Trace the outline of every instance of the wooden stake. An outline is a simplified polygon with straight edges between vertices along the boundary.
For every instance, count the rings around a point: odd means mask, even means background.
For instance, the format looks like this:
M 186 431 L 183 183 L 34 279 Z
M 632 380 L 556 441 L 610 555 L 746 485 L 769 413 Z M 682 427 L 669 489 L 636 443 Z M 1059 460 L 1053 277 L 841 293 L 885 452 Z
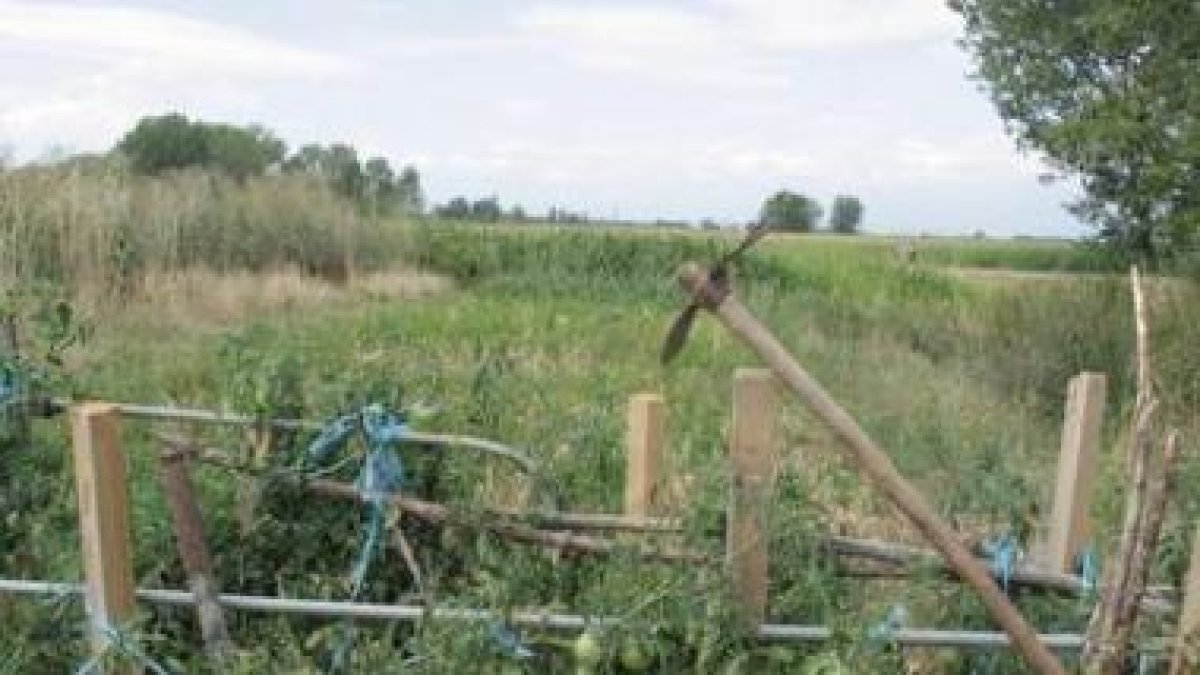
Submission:
M 1069 383 L 1060 451 L 1056 488 L 1050 517 L 1046 555 L 1046 563 L 1051 571 L 1066 574 L 1072 573 L 1076 557 L 1085 545 L 1091 531 L 1089 514 L 1093 489 L 1097 473 L 1101 431 L 1106 393 L 1106 377 L 1103 373 L 1084 372 L 1071 379 Z
M 896 469 L 889 456 L 825 390 L 816 380 L 804 370 L 778 341 L 730 292 L 724 280 L 711 278 L 708 271 L 695 264 L 688 264 L 678 272 L 679 281 L 689 295 L 711 312 L 736 336 L 752 349 L 808 408 L 837 434 L 849 459 L 901 510 L 966 583 L 973 587 L 991 615 L 1012 639 L 1014 647 L 1034 670 L 1045 675 L 1066 675 L 1063 666 L 999 588 L 984 565 L 976 559 L 950 527 L 942 521 L 923 497 Z
M 170 510 L 178 550 L 188 577 L 188 584 L 196 600 L 198 618 L 202 636 L 209 659 L 216 665 L 229 661 L 235 653 L 218 599 L 218 589 L 213 572 L 211 559 L 204 537 L 202 517 L 189 480 L 188 451 L 185 444 L 169 444 L 160 454 L 160 480 Z
M 733 392 L 733 413 L 729 447 L 731 470 L 731 484 L 727 536 L 727 561 L 746 622 L 754 628 L 765 621 L 768 598 L 769 572 L 769 512 L 775 476 L 776 458 L 775 425 L 777 400 L 774 377 L 768 370 L 742 368 L 735 373 Z
M 1200 526 L 1193 532 L 1193 545 L 1190 566 L 1185 583 L 1183 601 L 1178 624 L 1177 638 L 1171 663 L 1170 675 L 1182 675 L 1200 670 Z
M 91 649 L 96 655 L 105 650 L 109 641 L 110 630 L 120 628 L 133 618 L 135 610 L 134 580 L 132 571 L 128 498 L 125 461 L 119 445 L 119 413 L 114 406 L 101 403 L 86 403 L 72 407 L 70 415 L 73 444 L 73 450 Z M 134 667 L 128 667 L 114 672 L 134 672 Z
M 654 514 L 658 505 L 658 491 L 662 483 L 661 472 L 665 441 L 665 405 L 661 396 L 651 393 L 639 393 L 629 400 L 627 415 L 627 471 L 625 501 L 625 512 L 627 516 L 646 517 Z

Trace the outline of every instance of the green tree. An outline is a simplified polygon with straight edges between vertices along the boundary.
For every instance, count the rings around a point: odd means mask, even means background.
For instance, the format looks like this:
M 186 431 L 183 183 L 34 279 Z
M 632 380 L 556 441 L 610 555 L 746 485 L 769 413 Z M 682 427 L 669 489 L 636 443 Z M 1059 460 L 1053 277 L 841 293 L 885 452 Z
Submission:
M 964 45 L 974 56 L 979 74 L 1009 129 L 1024 147 L 1044 153 L 1060 174 L 1079 178 L 1086 195 L 1073 211 L 1097 225 L 1100 235 L 1139 257 L 1154 258 L 1195 248 L 1200 224 L 1200 53 L 1200 4 L 1192 0 L 953 0 L 948 4 L 965 19 Z
M 156 174 L 169 170 L 205 165 L 209 158 L 208 137 L 203 127 L 193 124 L 184 114 L 170 113 L 165 115 L 144 117 L 118 142 L 116 149 L 127 157 L 133 170 L 139 173 Z
M 406 166 L 402 169 L 396 184 L 398 205 L 402 212 L 408 214 L 419 214 L 424 212 L 425 206 L 425 198 L 419 172 L 412 166 Z
M 769 197 L 764 203 L 760 211 L 760 221 L 774 229 L 801 232 L 808 232 L 814 229 L 821 218 L 822 210 L 819 204 L 807 196 L 786 190 L 782 190 Z
M 832 231 L 841 234 L 853 234 L 857 233 L 861 225 L 864 209 L 862 202 L 857 196 L 849 195 L 837 195 L 831 204 L 829 218 L 829 226 Z
M 239 179 L 262 174 L 270 167 L 280 164 L 286 152 L 286 145 L 270 131 L 258 126 L 240 127 L 227 124 L 214 124 L 190 120 L 179 112 L 164 115 L 144 117 L 117 143 L 116 150 L 128 158 L 133 169 L 139 173 L 156 174 L 169 170 L 193 167 L 205 167 L 220 171 Z
M 495 222 L 499 221 L 502 215 L 502 209 L 496 196 L 479 199 L 472 203 L 471 208 L 471 218 L 483 222 Z
M 382 157 L 372 157 L 362 164 L 363 198 L 367 209 L 374 215 L 389 213 L 394 209 L 396 199 L 397 187 L 395 174 L 387 160 Z
M 197 122 L 193 124 L 202 129 L 206 140 L 207 154 L 204 164 L 239 179 L 265 174 L 268 168 L 280 164 L 286 152 L 286 145 L 269 131 L 261 127 L 253 126 L 244 128 L 223 124 L 206 124 Z
M 472 213 L 472 204 L 465 198 L 460 196 L 452 198 L 445 204 L 435 209 L 436 215 L 449 219 L 457 219 L 461 220 L 469 218 Z

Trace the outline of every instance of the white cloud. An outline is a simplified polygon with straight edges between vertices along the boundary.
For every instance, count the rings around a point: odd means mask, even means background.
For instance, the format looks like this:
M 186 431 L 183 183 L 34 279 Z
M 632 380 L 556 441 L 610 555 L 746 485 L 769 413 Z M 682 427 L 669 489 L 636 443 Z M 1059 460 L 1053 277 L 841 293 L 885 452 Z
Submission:
M 712 4 L 720 8 L 737 31 L 752 41 L 775 48 L 793 50 L 818 49 L 843 49 L 874 46 L 946 37 L 953 34 L 958 27 L 953 13 L 937 0 L 711 0 Z
M 594 69 L 689 84 L 744 88 L 786 87 L 796 64 L 780 61 L 806 51 L 848 50 L 933 39 L 948 39 L 958 27 L 953 14 L 936 0 L 707 0 L 682 8 L 623 2 L 595 4 L 545 4 L 532 6 L 517 17 L 516 27 L 531 37 L 550 39 L 558 50 L 581 65 Z
M 20 139 L 18 157 L 29 158 L 60 144 L 75 150 L 99 150 L 107 147 L 141 115 L 172 109 L 191 111 L 236 111 L 253 102 L 264 86 L 279 82 L 310 82 L 360 72 L 357 64 L 343 57 L 287 44 L 240 27 L 153 10 L 114 6 L 12 2 L 0 0 L 0 62 L 6 63 L 6 86 L 0 90 L 0 139 Z
M 737 39 L 730 40 L 720 19 L 705 12 L 630 4 L 582 5 L 535 5 L 516 18 L 514 26 L 532 42 L 544 41 L 549 49 L 586 68 L 631 77 L 685 85 L 739 89 L 784 87 L 789 82 L 784 73 L 755 53 L 745 50 Z
M 1004 175 L 1034 178 L 1048 169 L 1037 157 L 1016 152 L 1011 142 L 999 133 L 976 134 L 955 138 L 935 140 L 913 137 L 901 138 L 892 150 L 892 156 L 896 163 L 896 168 L 911 176 L 927 179 L 952 180 L 990 175 Z
M 352 63 L 342 57 L 288 45 L 240 28 L 159 11 L 124 7 L 0 1 L 0 33 L 6 51 L 19 48 L 49 50 L 57 54 L 81 55 L 94 61 L 105 62 L 119 61 L 148 64 L 160 69 L 182 70 L 247 77 L 326 76 L 343 74 L 353 69 Z

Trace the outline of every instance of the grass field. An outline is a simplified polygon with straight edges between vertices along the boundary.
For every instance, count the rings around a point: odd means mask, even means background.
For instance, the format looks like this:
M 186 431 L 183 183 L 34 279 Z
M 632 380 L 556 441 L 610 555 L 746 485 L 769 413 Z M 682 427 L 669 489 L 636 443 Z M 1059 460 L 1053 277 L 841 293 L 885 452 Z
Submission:
M 666 500 L 688 522 L 690 545 L 718 553 L 727 486 L 724 458 L 732 372 L 755 359 L 706 319 L 676 363 L 664 368 L 656 359 L 667 326 L 684 301 L 671 276 L 684 260 L 709 260 L 735 242 L 731 237 L 670 233 L 432 225 L 381 225 L 388 248 L 344 285 L 295 271 L 207 272 L 163 266 L 119 304 L 92 299 L 78 304 L 92 329 L 86 343 L 70 351 L 55 376 L 77 396 L 325 418 L 371 401 L 416 411 L 413 427 L 490 437 L 526 450 L 545 466 L 571 510 L 617 513 L 622 507 L 624 405 L 633 392 L 660 391 L 668 403 L 673 480 Z M 891 239 L 781 236 L 764 243 L 737 268 L 737 290 L 798 357 L 892 454 L 899 468 L 970 538 L 1008 530 L 1033 509 L 1047 509 L 1067 379 L 1081 370 L 1102 370 L 1111 376 L 1105 446 L 1119 442 L 1130 405 L 1131 304 L 1122 277 L 1094 274 L 1025 285 L 952 274 L 953 266 L 1061 272 L 1110 270 L 1083 247 L 1002 242 L 919 242 L 915 263 L 900 258 Z M 904 603 L 914 627 L 990 628 L 971 594 L 929 577 L 905 584 L 848 579 L 818 552 L 816 539 L 828 531 L 918 542 L 897 514 L 836 459 L 831 438 L 797 404 L 782 407 L 783 469 L 773 508 L 772 621 L 832 624 L 839 638 L 824 647 L 764 649 L 738 639 L 721 565 L 670 567 L 619 556 L 605 561 L 564 558 L 464 530 L 437 531 L 403 521 L 437 603 L 503 609 L 536 608 L 613 616 L 640 605 L 627 630 L 602 635 L 603 672 L 621 672 L 621 652 L 635 646 L 652 655 L 652 672 L 903 672 L 905 659 L 864 639 L 894 603 Z M 347 575 L 362 543 L 362 510 L 269 488 L 249 529 L 238 519 L 238 484 L 222 473 L 201 469 L 203 501 L 222 586 L 228 592 L 337 599 L 348 596 Z M 0 577 L 74 580 L 79 574 L 72 482 L 63 424 L 39 422 L 32 450 L 0 454 Z M 538 635 L 525 636 L 545 658 L 525 664 L 499 655 L 487 626 L 361 624 L 353 650 L 352 672 L 573 672 L 571 651 L 540 645 Z M 1154 284 L 1155 348 L 1167 417 L 1184 428 L 1188 449 L 1199 431 L 1198 292 L 1189 283 Z M 63 672 L 85 660 L 80 605 L 1 598 L 0 672 Z M 311 672 L 340 638 L 336 622 L 230 614 L 242 672 Z M 138 585 L 182 588 L 184 581 L 153 472 L 151 428 L 132 423 L 127 434 L 131 465 Z M 501 466 L 449 450 L 441 459 L 406 454 L 415 492 L 460 505 L 538 506 L 540 496 Z M 203 671 L 194 619 L 188 611 L 150 608 L 137 631 L 155 657 L 188 672 Z M 1184 485 L 1155 570 L 1159 581 L 1176 583 L 1185 565 L 1189 525 L 1200 513 L 1200 493 Z M 1017 599 L 1044 632 L 1080 630 L 1090 606 L 1080 600 L 1023 595 Z M 915 653 L 906 658 L 920 672 L 1020 672 L 1010 656 Z M 373 568 L 362 599 L 387 603 L 415 595 L 414 580 L 391 550 Z M 1100 546 L 1115 533 L 1119 467 L 1107 453 L 1098 510 Z M 10 292 L 29 326 L 41 326 L 34 309 L 60 291 Z M 211 444 L 241 450 L 244 436 L 205 433 Z M 307 438 L 277 451 L 280 464 L 296 460 Z M 1187 453 L 1186 477 L 1196 477 L 1200 467 Z M 836 660 L 845 670 L 816 670 Z

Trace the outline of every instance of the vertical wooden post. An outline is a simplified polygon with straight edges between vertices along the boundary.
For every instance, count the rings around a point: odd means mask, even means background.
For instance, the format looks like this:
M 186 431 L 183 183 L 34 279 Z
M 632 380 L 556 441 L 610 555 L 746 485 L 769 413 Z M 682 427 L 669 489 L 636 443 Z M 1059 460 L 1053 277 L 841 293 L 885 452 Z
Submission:
M 735 372 L 733 391 L 733 413 L 729 447 L 731 471 L 731 492 L 727 528 L 727 561 L 745 621 L 755 628 L 765 620 L 768 597 L 769 565 L 769 541 L 768 520 L 776 469 L 776 444 L 775 435 L 777 399 L 774 376 L 766 369 L 741 368 Z
M 627 451 L 627 471 L 625 497 L 625 513 L 630 516 L 643 517 L 654 515 L 658 502 L 658 494 L 662 481 L 661 473 L 665 441 L 665 406 L 662 397 L 653 393 L 639 393 L 630 398 L 627 411 L 626 447 Z
M 1084 546 L 1090 533 L 1089 513 L 1093 488 L 1097 471 L 1100 438 L 1106 394 L 1106 377 L 1103 373 L 1085 372 L 1073 378 L 1069 383 L 1054 499 L 1050 516 L 1046 549 L 1046 564 L 1051 571 L 1071 574 L 1076 556 Z
M 1197 670 L 1200 666 L 1200 525 L 1194 529 L 1190 567 L 1184 585 L 1176 639 L 1171 662 L 1170 675 L 1183 675 Z
M 120 627 L 133 618 L 135 609 L 134 581 L 132 572 L 128 497 L 125 461 L 119 442 L 120 425 L 119 412 L 115 406 L 102 403 L 87 403 L 71 407 L 70 415 L 82 551 L 91 648 L 94 654 L 104 650 L 108 640 L 107 629 Z

